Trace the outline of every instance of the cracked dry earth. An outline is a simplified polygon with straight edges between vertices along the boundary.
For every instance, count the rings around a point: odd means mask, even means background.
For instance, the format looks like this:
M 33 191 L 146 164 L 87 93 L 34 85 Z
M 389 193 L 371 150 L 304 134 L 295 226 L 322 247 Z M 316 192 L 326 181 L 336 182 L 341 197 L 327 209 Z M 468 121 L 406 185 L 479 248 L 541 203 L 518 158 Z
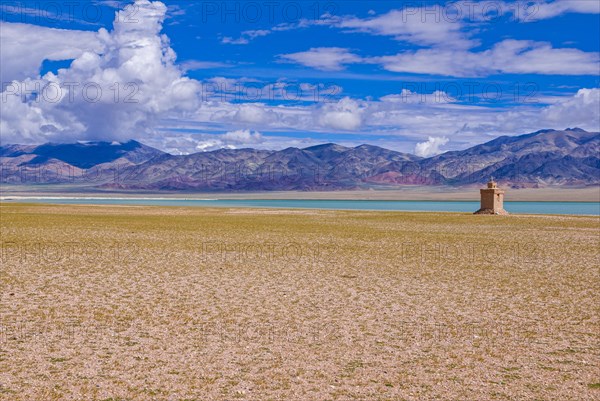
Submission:
M 90 206 L 23 205 L 1 204 L 2 264 L 0 271 L 0 400 L 577 400 L 600 400 L 600 325 L 599 218 L 593 217 L 539 216 L 474 216 L 469 214 Z

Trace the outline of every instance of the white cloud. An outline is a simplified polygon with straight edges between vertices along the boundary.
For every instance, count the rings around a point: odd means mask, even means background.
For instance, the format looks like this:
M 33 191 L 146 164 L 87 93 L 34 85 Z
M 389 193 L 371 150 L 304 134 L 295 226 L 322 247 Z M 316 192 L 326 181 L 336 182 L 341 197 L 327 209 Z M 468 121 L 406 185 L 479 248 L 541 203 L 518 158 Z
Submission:
M 466 49 L 438 48 L 437 47 L 399 53 L 395 55 L 365 58 L 352 53 L 347 48 L 312 48 L 308 51 L 282 55 L 281 59 L 324 71 L 336 71 L 344 69 L 347 64 L 380 64 L 386 70 L 395 72 L 464 77 L 481 77 L 504 73 L 517 74 L 562 75 L 597 75 L 600 65 L 600 57 L 597 52 L 586 52 L 572 48 L 553 48 L 551 43 L 508 39 L 494 45 L 491 49 L 479 52 L 474 52 Z
M 343 17 L 334 22 L 334 26 L 353 32 L 365 32 L 373 35 L 390 36 L 397 40 L 424 46 L 442 45 L 446 47 L 457 48 L 466 48 L 474 46 L 477 42 L 469 39 L 469 34 L 465 31 L 462 21 L 448 18 L 443 12 L 443 6 L 437 5 L 432 5 L 425 7 L 415 7 L 408 4 L 404 9 L 392 10 L 385 14 L 371 18 L 363 19 L 355 17 Z
M 263 124 L 276 120 L 276 117 L 274 112 L 264 107 L 260 104 L 240 104 L 231 116 L 233 120 L 238 122 L 254 124 L 256 125 Z
M 511 40 L 506 40 L 495 45 L 491 50 L 484 52 L 484 65 L 489 63 L 488 68 L 493 71 L 508 73 L 529 74 L 527 73 L 538 74 L 581 75 L 597 75 L 600 65 L 600 58 L 597 53 L 583 51 L 571 48 L 553 48 L 550 43 L 542 42 Z
M 91 37 L 101 44 L 97 49 L 81 48 L 89 37 L 81 34 L 77 43 L 78 32 L 64 31 L 47 37 L 47 47 L 54 50 L 61 42 L 76 49 L 81 49 L 80 54 L 61 54 L 52 56 L 56 58 L 76 57 L 69 68 L 59 70 L 57 75 L 50 73 L 37 80 L 24 80 L 3 93 L 2 133 L 4 141 L 15 141 L 44 142 L 50 140 L 66 142 L 75 139 L 123 139 L 139 137 L 153 128 L 154 122 L 163 115 L 173 112 L 184 113 L 194 111 L 198 106 L 199 83 L 183 76 L 181 71 L 175 64 L 175 54 L 169 45 L 168 38 L 160 33 L 167 8 L 163 3 L 144 0 L 136 0 L 136 23 L 129 23 L 124 11 L 118 12 L 111 32 L 102 29 Z M 24 99 L 7 93 L 31 87 L 51 88 L 36 99 Z M 34 26 L 27 26 L 19 32 L 25 37 L 24 41 L 29 42 L 40 33 Z
M 242 32 L 242 34 L 239 38 L 235 39 L 231 37 L 222 37 L 221 43 L 227 44 L 242 45 L 248 44 L 252 40 L 258 37 L 270 35 L 271 31 L 269 30 L 248 30 Z
M 338 102 L 333 104 L 325 104 L 322 108 L 318 110 L 316 119 L 320 126 L 334 129 L 345 130 L 355 130 L 361 127 L 363 121 L 362 119 L 363 109 L 358 102 L 352 99 L 345 97 Z
M 542 128 L 556 128 L 579 127 L 591 131 L 599 131 L 600 88 L 580 90 L 571 96 L 553 97 L 553 103 L 547 106 L 524 104 L 505 108 L 489 107 L 438 100 L 447 96 L 428 94 L 423 98 L 415 93 L 390 95 L 378 100 L 361 100 L 345 98 L 335 103 L 306 106 L 273 106 L 253 103 L 254 111 L 259 109 L 270 118 L 258 119 L 253 124 L 238 120 L 239 110 L 247 105 L 214 102 L 205 104 L 189 119 L 176 119 L 163 127 L 198 132 L 190 135 L 188 140 L 174 141 L 181 135 L 169 133 L 160 137 L 150 136 L 148 142 L 164 149 L 185 149 L 192 152 L 197 143 L 205 143 L 207 150 L 226 146 L 242 147 L 241 143 L 225 142 L 222 134 L 207 134 L 212 131 L 222 131 L 224 127 L 240 127 L 232 131 L 244 131 L 240 137 L 248 143 L 250 147 L 264 149 L 280 149 L 291 146 L 308 146 L 325 141 L 341 142 L 327 135 L 342 133 L 351 136 L 341 144 L 353 146 L 366 142 L 406 152 L 414 152 L 417 143 L 425 143 L 429 146 L 429 136 L 449 139 L 447 143 L 442 144 L 439 139 L 431 145 L 439 144 L 439 151 L 461 149 L 488 141 L 500 135 L 513 135 L 536 131 Z M 244 134 L 248 127 L 267 134 L 261 134 L 260 143 L 252 143 L 256 139 Z M 294 132 L 304 134 L 294 139 L 282 136 L 276 137 L 277 132 Z M 160 146 L 162 140 L 166 145 Z
M 240 144 L 246 144 L 244 145 L 255 143 L 259 143 L 263 141 L 262 135 L 258 132 L 246 129 L 242 130 L 231 131 L 224 134 L 223 137 L 226 141 L 229 141 Z
M 224 37 L 221 39 L 221 43 L 226 44 L 240 45 L 244 45 L 249 43 L 249 40 L 246 38 L 242 37 L 235 39 L 231 37 Z
M 526 9 L 521 13 L 516 15 L 516 18 L 524 22 L 530 22 L 540 20 L 553 18 L 567 13 L 600 14 L 600 2 L 595 0 L 556 0 L 551 2 L 542 0 L 538 0 L 530 4 L 526 4 Z
M 242 139 L 228 140 L 225 137 L 228 133 L 223 134 L 193 133 L 195 134 L 184 133 L 162 132 L 149 135 L 144 138 L 143 142 L 148 145 L 161 149 L 172 154 L 186 154 L 198 152 L 211 151 L 224 148 L 233 149 L 251 148 L 255 149 L 272 150 L 283 149 L 289 147 L 296 147 L 303 148 L 323 143 L 323 140 L 308 138 L 296 138 L 271 134 L 267 136 L 254 131 L 244 129 L 240 132 L 248 131 L 250 135 L 247 141 L 243 140 L 245 133 L 241 135 Z
M 103 44 L 98 38 L 98 33 L 85 31 L 57 29 L 19 23 L 0 22 L 0 46 L 2 50 L 0 54 L 0 63 L 2 67 L 0 71 L 1 82 L 5 83 L 14 80 L 21 80 L 38 77 L 40 68 L 44 60 L 58 61 L 74 59 L 81 56 L 85 52 L 92 52 L 101 53 L 103 49 Z
M 223 62 L 211 61 L 194 60 L 190 60 L 181 64 L 182 70 L 186 71 L 190 71 L 206 69 L 225 68 L 232 67 L 232 65 Z
M 379 99 L 383 102 L 402 103 L 420 104 L 425 103 L 431 104 L 436 103 L 449 103 L 457 101 L 456 99 L 446 92 L 439 90 L 434 91 L 431 93 L 420 93 L 414 92 L 408 89 L 403 89 L 400 94 L 393 94 L 384 96 Z
M 600 132 L 600 88 L 588 89 L 583 88 L 579 90 L 573 97 L 553 104 L 545 108 L 541 114 L 541 118 L 546 122 L 546 126 L 553 126 L 586 127 L 589 129 Z
M 281 55 L 279 56 L 281 60 L 294 62 L 305 66 L 321 70 L 330 71 L 336 71 L 344 69 L 346 64 L 360 63 L 361 59 L 360 57 L 350 52 L 350 50 L 345 48 L 331 47 L 323 47 L 319 48 L 312 48 L 307 51 Z
M 434 156 L 443 152 L 440 147 L 448 143 L 449 139 L 445 137 L 433 137 L 429 136 L 427 141 L 418 143 L 415 145 L 415 149 L 414 151 L 417 156 L 426 157 Z
M 542 42 L 511 40 L 505 40 L 498 43 L 488 50 L 480 52 L 462 51 L 447 49 L 421 49 L 416 51 L 400 53 L 396 55 L 370 58 L 369 62 L 382 64 L 384 68 L 390 71 L 463 77 L 487 76 L 502 73 L 523 74 L 596 75 L 600 65 L 600 58 L 597 53 L 568 48 L 553 48 L 550 43 Z
M 231 131 L 221 135 L 202 135 L 192 140 L 195 144 L 195 151 L 210 151 L 223 148 L 232 149 L 251 147 L 255 147 L 264 142 L 264 138 L 259 132 L 246 129 Z
M 340 29 L 346 33 L 365 33 L 380 36 L 389 36 L 399 41 L 406 42 L 422 46 L 441 46 L 455 48 L 466 48 L 476 46 L 479 42 L 470 38 L 472 32 L 468 31 L 463 16 L 456 16 L 447 10 L 447 6 L 432 4 L 426 4 L 426 2 L 408 2 L 400 9 L 394 9 L 378 16 L 374 10 L 368 10 L 369 17 L 363 19 L 353 15 L 338 16 L 327 13 L 315 19 L 308 19 L 304 18 L 295 23 L 283 23 L 274 27 L 271 31 L 284 31 L 296 29 L 303 29 L 313 26 L 327 26 Z M 458 2 L 472 8 L 471 2 Z

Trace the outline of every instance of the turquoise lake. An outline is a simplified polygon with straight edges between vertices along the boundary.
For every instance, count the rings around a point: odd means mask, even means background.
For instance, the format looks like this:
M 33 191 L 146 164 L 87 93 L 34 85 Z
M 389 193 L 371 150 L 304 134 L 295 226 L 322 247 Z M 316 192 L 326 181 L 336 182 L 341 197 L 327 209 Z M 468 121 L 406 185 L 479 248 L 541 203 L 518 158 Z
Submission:
M 466 212 L 475 212 L 479 207 L 479 201 L 400 201 L 378 200 L 223 200 L 157 199 L 91 198 L 37 198 L 35 199 L 20 199 L 14 201 L 23 202 L 62 204 L 129 205 L 207 207 L 238 207 L 271 208 L 320 209 L 355 210 L 399 211 Z M 537 214 L 592 215 L 600 215 L 600 203 L 596 202 L 526 202 L 510 201 L 504 203 L 505 209 L 510 213 Z

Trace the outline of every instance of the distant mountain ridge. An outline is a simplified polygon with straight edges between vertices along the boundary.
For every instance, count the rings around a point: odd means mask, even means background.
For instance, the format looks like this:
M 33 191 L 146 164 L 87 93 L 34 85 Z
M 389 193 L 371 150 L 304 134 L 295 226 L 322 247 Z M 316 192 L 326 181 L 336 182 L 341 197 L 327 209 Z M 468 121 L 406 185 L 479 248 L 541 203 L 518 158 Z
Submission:
M 122 162 L 128 161 L 133 164 L 137 164 L 148 160 L 159 155 L 164 154 L 164 152 L 142 144 L 133 140 L 124 143 L 118 142 L 79 142 L 72 144 L 61 144 L 49 143 L 38 146 L 10 145 L 4 147 L 0 147 L 0 157 L 17 157 L 27 155 L 33 155 L 37 156 L 28 162 L 32 164 L 42 164 L 51 159 L 56 159 L 76 167 L 85 169 L 93 167 L 99 164 L 111 162 L 121 159 Z
M 331 143 L 301 149 L 292 147 L 278 151 L 247 149 L 223 149 L 186 155 L 172 155 L 132 140 L 124 143 L 112 142 L 80 142 L 75 144 L 11 145 L 0 147 L 0 183 L 33 184 L 71 183 L 86 188 L 110 190 L 188 191 L 340 190 L 397 187 L 403 185 L 450 185 L 459 186 L 483 183 L 492 176 L 504 185 L 516 186 L 575 185 L 600 185 L 600 133 L 575 128 L 563 130 L 543 130 L 519 136 L 503 136 L 461 151 L 452 151 L 428 158 L 424 158 L 371 145 L 347 147 Z

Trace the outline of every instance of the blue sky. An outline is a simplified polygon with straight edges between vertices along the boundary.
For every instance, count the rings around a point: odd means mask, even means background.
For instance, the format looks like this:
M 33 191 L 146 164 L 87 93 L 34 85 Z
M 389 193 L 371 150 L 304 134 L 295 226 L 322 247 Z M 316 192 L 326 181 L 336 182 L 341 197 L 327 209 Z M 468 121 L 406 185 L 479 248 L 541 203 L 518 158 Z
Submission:
M 460 149 L 504 135 L 514 135 L 546 128 L 580 127 L 599 131 L 600 107 L 600 3 L 592 0 L 444 2 L 438 1 L 312 1 L 202 2 L 141 0 L 72 2 L 6 1 L 1 2 L 2 121 L 2 142 L 38 143 L 47 141 L 64 142 L 79 140 L 122 140 L 133 138 L 178 154 L 227 147 L 283 148 L 333 142 L 349 145 L 368 143 L 427 156 L 447 150 Z

